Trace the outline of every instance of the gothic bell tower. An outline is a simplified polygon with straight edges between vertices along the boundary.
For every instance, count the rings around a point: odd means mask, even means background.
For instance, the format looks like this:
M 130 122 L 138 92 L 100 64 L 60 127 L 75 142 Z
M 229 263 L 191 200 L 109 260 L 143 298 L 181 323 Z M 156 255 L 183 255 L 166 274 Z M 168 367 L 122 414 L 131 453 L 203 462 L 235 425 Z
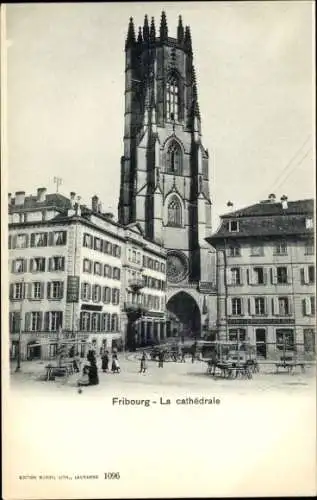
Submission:
M 150 21 L 145 17 L 143 25 L 136 34 L 132 17 L 129 23 L 125 49 L 125 106 L 124 129 L 124 154 L 121 159 L 121 175 L 120 196 L 118 208 L 119 222 L 123 224 L 138 222 L 143 229 L 146 237 L 164 245 L 168 252 L 167 276 L 170 284 L 182 288 L 201 281 L 208 282 L 213 281 L 214 267 L 209 247 L 204 238 L 211 233 L 211 202 L 209 188 L 208 150 L 203 147 L 200 114 L 190 28 L 184 26 L 179 16 L 176 38 L 169 37 L 166 15 L 162 12 L 159 30 L 156 30 L 154 18 Z

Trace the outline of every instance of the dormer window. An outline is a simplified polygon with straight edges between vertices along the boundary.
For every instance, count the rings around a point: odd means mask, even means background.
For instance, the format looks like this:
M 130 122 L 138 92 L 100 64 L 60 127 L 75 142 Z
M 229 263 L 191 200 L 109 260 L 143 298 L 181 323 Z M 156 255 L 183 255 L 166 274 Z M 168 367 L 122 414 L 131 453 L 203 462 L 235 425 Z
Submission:
M 232 220 L 231 222 L 230 220 L 228 226 L 229 232 L 238 232 L 239 230 L 239 225 L 238 221 Z

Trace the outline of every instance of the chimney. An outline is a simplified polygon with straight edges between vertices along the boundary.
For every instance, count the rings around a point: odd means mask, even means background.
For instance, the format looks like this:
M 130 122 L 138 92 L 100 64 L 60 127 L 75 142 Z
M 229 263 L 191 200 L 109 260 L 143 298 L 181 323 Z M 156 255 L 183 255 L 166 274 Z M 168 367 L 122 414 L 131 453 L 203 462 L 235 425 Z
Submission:
M 24 204 L 25 198 L 25 192 L 23 191 L 19 191 L 15 193 L 15 204 L 16 206 L 20 206 Z
M 46 193 L 47 189 L 45 188 L 38 188 L 37 191 L 37 202 L 42 203 L 44 203 L 46 200 Z
M 98 212 L 98 204 L 99 200 L 97 195 L 94 195 L 92 198 L 92 203 L 91 207 L 93 212 Z
M 11 204 L 12 194 L 10 193 L 8 193 L 8 204 Z
M 276 195 L 274 193 L 270 193 L 272 194 L 269 194 L 268 198 L 271 203 L 275 203 L 276 201 Z
M 98 207 L 98 213 L 102 213 L 102 204 L 99 200 L 98 204 L 97 209 Z
M 75 199 L 76 193 L 74 192 L 70 192 L 70 203 L 72 208 L 74 208 L 75 204 Z
M 281 198 L 281 201 L 283 210 L 286 210 L 288 207 L 288 197 L 285 195 L 284 194 Z

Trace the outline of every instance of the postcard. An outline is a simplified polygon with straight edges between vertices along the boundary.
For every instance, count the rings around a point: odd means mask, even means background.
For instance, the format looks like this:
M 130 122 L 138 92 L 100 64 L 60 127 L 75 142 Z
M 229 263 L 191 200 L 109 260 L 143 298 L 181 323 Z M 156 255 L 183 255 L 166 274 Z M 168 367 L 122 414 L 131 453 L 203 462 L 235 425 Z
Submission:
M 315 172 L 313 2 L 219 2 L 25 3 L 1 5 L 2 313 L 3 470 L 5 500 L 48 499 L 301 496 L 316 494 L 316 317 L 315 278 Z

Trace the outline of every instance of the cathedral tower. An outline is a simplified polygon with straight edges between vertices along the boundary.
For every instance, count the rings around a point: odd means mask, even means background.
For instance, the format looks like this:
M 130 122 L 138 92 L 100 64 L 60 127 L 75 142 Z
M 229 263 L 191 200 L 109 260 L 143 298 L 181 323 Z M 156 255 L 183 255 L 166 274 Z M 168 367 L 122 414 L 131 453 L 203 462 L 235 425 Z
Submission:
M 121 180 L 118 210 L 119 222 L 125 225 L 134 222 L 139 223 L 146 237 L 164 245 L 168 253 L 167 274 L 171 295 L 188 289 L 197 296 L 195 300 L 201 314 L 207 303 L 200 290 L 200 282 L 211 284 L 214 280 L 213 255 L 205 239 L 211 232 L 211 202 L 209 188 L 208 150 L 204 148 L 202 141 L 201 118 L 198 102 L 198 93 L 193 56 L 191 34 L 189 26 L 184 27 L 180 16 L 175 39 L 169 36 L 166 16 L 163 11 L 158 30 L 153 17 L 150 21 L 146 15 L 143 24 L 136 33 L 132 17 L 129 23 L 125 49 L 126 58 L 125 71 L 124 154 L 121 159 Z M 197 322 L 190 328 L 197 330 L 202 327 Z

